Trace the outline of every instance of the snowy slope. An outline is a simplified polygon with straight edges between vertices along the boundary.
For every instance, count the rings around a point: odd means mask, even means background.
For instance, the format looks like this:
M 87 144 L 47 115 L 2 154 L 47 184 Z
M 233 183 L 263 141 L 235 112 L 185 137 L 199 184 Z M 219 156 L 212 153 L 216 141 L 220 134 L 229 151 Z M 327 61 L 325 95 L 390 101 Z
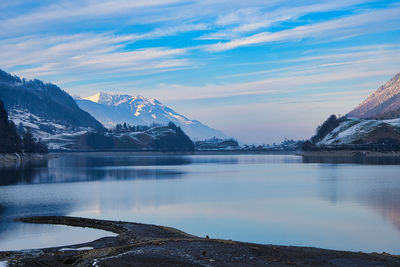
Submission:
M 400 73 L 398 73 L 390 80 L 382 86 L 380 87 L 363 102 L 356 108 L 347 114 L 348 117 L 367 118 L 377 119 L 378 118 L 383 118 L 387 119 L 400 117 Z
M 39 139 L 46 143 L 50 149 L 62 149 L 74 142 L 75 137 L 86 133 L 92 130 L 91 128 L 81 127 L 76 127 L 72 128 L 65 125 L 60 124 L 56 122 L 36 115 L 32 113 L 25 109 L 15 107 L 8 110 L 9 118 L 12 122 L 13 121 L 19 131 L 23 130 L 31 132 L 35 138 Z
M 107 127 L 113 127 L 118 123 L 125 123 L 133 125 L 149 125 L 156 123 L 165 125 L 172 122 L 181 127 L 187 135 L 193 139 L 205 139 L 215 137 L 224 138 L 228 137 L 221 132 L 205 125 L 198 121 L 189 119 L 164 105 L 158 100 L 141 96 L 119 95 L 112 95 L 104 93 L 99 93 L 92 96 L 84 98 L 77 98 L 75 99 L 80 108 L 88 112 Z
M 54 84 L 43 82 L 39 80 L 25 80 L 0 70 L 0 98 L 3 102 L 7 110 L 11 110 L 15 108 L 21 110 L 25 110 L 44 120 L 51 121 L 55 123 L 63 125 L 67 127 L 84 127 L 96 129 L 100 129 L 104 127 L 96 120 L 86 112 L 79 108 L 72 97 L 66 92 Z
M 351 144 L 361 139 L 366 136 L 372 131 L 378 127 L 382 126 L 386 124 L 392 126 L 400 131 L 400 118 L 396 119 L 386 120 L 367 120 L 355 118 L 349 118 L 344 121 L 337 127 L 332 131 L 322 140 L 317 145 L 340 145 Z

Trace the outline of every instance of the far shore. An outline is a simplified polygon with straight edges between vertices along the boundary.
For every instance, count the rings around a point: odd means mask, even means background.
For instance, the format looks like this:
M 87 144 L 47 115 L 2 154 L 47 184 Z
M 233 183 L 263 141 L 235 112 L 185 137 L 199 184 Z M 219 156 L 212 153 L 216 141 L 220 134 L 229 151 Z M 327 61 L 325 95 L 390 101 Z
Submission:
M 369 253 L 340 251 L 307 247 L 301 247 L 270 245 L 265 245 L 225 240 L 194 236 L 173 228 L 155 225 L 127 222 L 100 220 L 74 217 L 56 216 L 40 216 L 16 219 L 18 221 L 28 223 L 64 225 L 79 227 L 89 227 L 109 231 L 119 235 L 112 237 L 106 237 L 87 243 L 42 249 L 0 252 L 0 262 L 6 262 L 11 266 L 148 266 L 287 266 L 400 266 L 400 256 L 383 253 Z

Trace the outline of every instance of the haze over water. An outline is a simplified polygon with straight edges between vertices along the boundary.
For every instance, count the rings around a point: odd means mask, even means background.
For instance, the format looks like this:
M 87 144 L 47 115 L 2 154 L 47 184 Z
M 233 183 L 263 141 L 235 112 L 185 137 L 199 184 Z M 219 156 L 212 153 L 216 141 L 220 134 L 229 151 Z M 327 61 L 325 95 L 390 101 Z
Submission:
M 60 245 L 89 241 L 110 234 L 101 231 L 58 226 L 34 225 L 12 222 L 15 217 L 38 215 L 63 215 L 139 222 L 171 226 L 195 235 L 260 243 L 318 247 L 341 250 L 389 252 L 400 255 L 400 180 L 398 176 L 400 165 L 373 165 L 318 163 L 303 163 L 302 158 L 294 155 L 180 155 L 109 153 L 107 158 L 102 153 L 82 154 L 59 154 L 56 158 L 19 169 L 0 171 L 0 250 L 31 248 Z

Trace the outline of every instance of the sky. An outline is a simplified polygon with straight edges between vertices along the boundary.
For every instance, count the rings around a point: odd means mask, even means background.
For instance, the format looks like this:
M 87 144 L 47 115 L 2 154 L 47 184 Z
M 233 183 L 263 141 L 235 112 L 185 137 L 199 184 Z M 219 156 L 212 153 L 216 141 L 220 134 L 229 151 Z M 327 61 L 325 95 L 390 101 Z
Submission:
M 141 95 L 155 98 L 187 117 L 198 120 L 246 143 L 260 144 L 278 142 L 284 139 L 308 139 L 330 114 L 346 114 L 386 81 L 400 71 L 400 1 L 322 0 L 318 1 L 274 0 L 204 0 L 200 1 L 184 0 L 68 0 L 6 0 L 0 2 L 0 68 L 13 74 L 30 79 L 36 78 L 56 84 L 72 95 L 89 96 L 99 92 Z

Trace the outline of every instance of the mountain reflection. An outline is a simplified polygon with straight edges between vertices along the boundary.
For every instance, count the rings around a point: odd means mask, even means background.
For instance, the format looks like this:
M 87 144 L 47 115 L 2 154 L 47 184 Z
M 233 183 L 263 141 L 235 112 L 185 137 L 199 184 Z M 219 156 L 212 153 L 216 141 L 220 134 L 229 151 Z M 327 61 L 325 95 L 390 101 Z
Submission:
M 16 184 L 22 184 L 31 183 L 37 177 L 43 177 L 48 175 L 48 160 L 41 160 L 27 163 L 17 167 L 3 168 L 0 169 L 0 186 Z
M 134 153 L 126 153 L 122 152 L 116 153 L 111 152 L 109 153 L 103 152 L 105 153 L 73 153 L 59 154 L 57 159 L 51 161 L 49 167 L 55 166 L 56 167 L 68 166 L 81 167 L 96 167 L 113 166 L 117 167 L 132 166 L 157 166 L 180 165 L 185 165 L 193 163 L 190 158 L 183 155 L 153 154 L 144 152 Z
M 369 207 L 373 209 L 377 213 L 391 223 L 396 226 L 396 227 L 400 232 L 400 196 L 397 188 L 396 190 L 386 191 L 379 191 L 373 194 L 367 195 L 364 196 L 367 203 L 368 203 Z
M 80 182 L 102 180 L 119 180 L 142 179 L 167 179 L 178 178 L 184 172 L 171 169 L 163 169 L 162 166 L 175 166 L 191 164 L 191 160 L 183 156 L 135 156 L 113 156 L 112 154 L 106 157 L 100 154 L 92 155 L 76 153 L 76 154 L 63 155 L 59 157 L 26 164 L 16 168 L 0 169 L 0 185 L 55 183 Z
M 319 179 L 319 193 L 320 197 L 333 203 L 345 202 L 358 203 L 378 214 L 387 221 L 393 224 L 400 231 L 400 194 L 398 193 L 400 188 L 400 181 L 398 178 L 398 166 L 394 165 L 390 166 L 372 166 L 333 164 L 321 164 L 319 167 L 318 181 Z
M 363 157 L 355 155 L 352 157 L 329 157 L 323 156 L 325 157 L 311 156 L 302 156 L 303 163 L 324 163 L 341 164 L 345 163 L 354 164 L 381 165 L 396 165 L 400 164 L 400 158 L 398 157 L 393 157 L 389 156 L 383 157 Z

